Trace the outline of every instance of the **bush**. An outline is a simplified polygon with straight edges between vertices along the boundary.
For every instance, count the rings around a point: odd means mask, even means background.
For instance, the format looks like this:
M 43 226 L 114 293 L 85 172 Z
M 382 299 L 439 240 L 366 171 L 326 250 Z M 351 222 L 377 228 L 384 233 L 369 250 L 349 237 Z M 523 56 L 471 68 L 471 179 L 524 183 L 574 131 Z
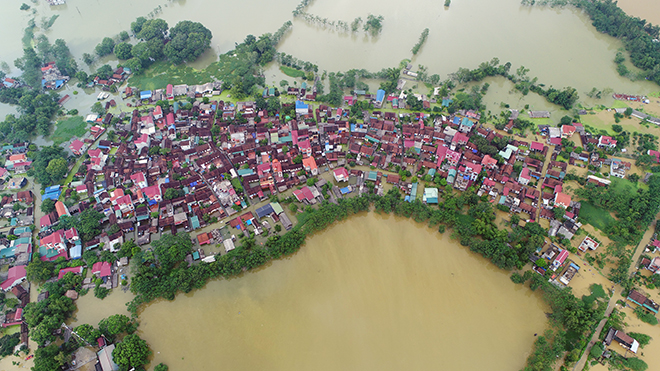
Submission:
M 110 292 L 110 290 L 99 286 L 98 286 L 94 288 L 94 296 L 100 299 L 104 299 Z
M 656 325 L 659 323 L 658 322 L 657 318 L 653 315 L 649 313 L 641 307 L 637 307 L 634 311 L 634 312 L 639 319 L 644 322 L 652 325 Z

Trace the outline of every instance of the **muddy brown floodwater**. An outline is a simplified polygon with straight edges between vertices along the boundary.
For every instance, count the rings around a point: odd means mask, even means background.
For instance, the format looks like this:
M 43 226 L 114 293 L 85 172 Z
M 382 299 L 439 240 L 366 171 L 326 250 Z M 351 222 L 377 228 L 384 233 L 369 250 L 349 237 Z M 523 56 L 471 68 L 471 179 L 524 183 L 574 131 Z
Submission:
M 140 336 L 147 340 L 155 354 L 151 366 L 164 362 L 175 370 L 216 370 L 220 367 L 232 370 L 395 370 L 515 370 L 521 368 L 532 348 L 535 333 L 542 333 L 546 326 L 545 303 L 527 288 L 513 284 L 506 273 L 449 238 L 413 221 L 369 213 L 340 223 L 311 238 L 297 254 L 235 279 L 213 281 L 203 289 L 188 295 L 179 295 L 173 302 L 163 301 L 152 304 L 140 313 Z

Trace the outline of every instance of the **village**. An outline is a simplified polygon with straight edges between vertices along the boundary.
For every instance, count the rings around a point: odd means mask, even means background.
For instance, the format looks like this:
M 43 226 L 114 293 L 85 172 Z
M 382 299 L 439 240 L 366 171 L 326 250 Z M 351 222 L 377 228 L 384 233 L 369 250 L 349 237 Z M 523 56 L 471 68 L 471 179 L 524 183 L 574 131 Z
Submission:
M 520 223 L 539 222 L 548 230 L 547 240 L 530 258 L 534 270 L 559 287 L 568 287 L 584 263 L 580 256 L 598 249 L 601 243 L 593 236 L 579 237 L 581 204 L 565 187 L 570 168 L 596 168 L 606 175 L 587 174 L 587 182 L 599 187 L 610 186 L 612 177 L 624 178 L 633 165 L 628 161 L 598 153 L 614 154 L 618 142 L 610 136 L 591 134 L 578 122 L 555 127 L 540 124 L 533 140 L 508 135 L 519 112 L 513 109 L 503 132 L 480 122 L 480 112 L 461 110 L 452 114 L 398 113 L 406 104 L 405 93 L 389 96 L 381 89 L 374 96 L 358 90 L 344 97 L 342 109 L 315 103 L 316 93 L 303 82 L 300 88 L 289 88 L 281 95 L 291 101 L 274 112 L 257 106 L 257 101 L 225 102 L 216 98 L 222 94 L 221 81 L 194 86 L 178 85 L 150 92 L 126 87 L 121 98 L 139 98 L 132 112 L 88 116 L 86 121 L 94 123 L 86 136 L 72 140 L 67 148 L 80 164 L 70 182 L 45 188 L 40 196 L 27 189 L 26 173 L 32 162 L 27 156 L 29 142 L 1 148 L 6 158 L 0 173 L 3 189 L 18 192 L 2 196 L 0 216 L 8 221 L 0 247 L 0 258 L 5 266 L 1 289 L 21 301 L 0 318 L 3 327 L 20 328 L 21 344 L 28 344 L 28 330 L 21 314 L 31 295 L 25 267 L 33 259 L 54 262 L 78 262 L 59 270 L 54 282 L 69 274 L 84 275 L 83 289 L 130 287 L 127 257 L 94 263 L 92 267 L 84 268 L 83 253 L 90 251 L 117 253 L 129 241 L 146 248 L 165 234 L 190 233 L 196 248 L 186 259 L 189 264 L 208 263 L 232 250 L 243 235 L 262 237 L 290 230 L 305 207 L 366 193 L 383 194 L 394 187 L 405 195 L 405 201 L 438 204 L 446 189 L 474 192 Z M 91 208 L 102 214 L 103 233 L 83 239 L 77 229 L 58 227 L 63 217 L 77 216 Z M 659 305 L 634 289 L 627 301 L 657 315 Z M 636 346 L 621 331 L 607 335 L 609 343 L 614 339 L 635 353 Z M 361 111 L 360 123 L 350 113 L 357 101 L 367 101 L 374 109 Z M 52 211 L 36 219 L 35 206 L 46 201 L 55 203 Z M 432 99 L 419 95 L 425 109 L 438 102 L 446 108 L 451 102 L 451 98 Z M 641 261 L 648 271 L 660 274 L 660 257 Z M 103 346 L 99 354 L 103 370 L 115 369 Z M 264 89 L 263 99 L 278 98 L 277 88 Z M 120 84 L 128 72 L 120 68 L 113 75 Z M 594 150 L 571 151 L 568 159 L 561 156 L 564 147 Z M 550 116 L 548 112 L 528 111 L 529 118 Z M 660 163 L 660 152 L 651 150 L 647 152 Z M 105 104 L 106 111 L 117 106 L 113 99 Z M 70 289 L 66 295 L 75 300 L 79 293 Z M 41 292 L 37 300 L 46 300 L 49 292 Z

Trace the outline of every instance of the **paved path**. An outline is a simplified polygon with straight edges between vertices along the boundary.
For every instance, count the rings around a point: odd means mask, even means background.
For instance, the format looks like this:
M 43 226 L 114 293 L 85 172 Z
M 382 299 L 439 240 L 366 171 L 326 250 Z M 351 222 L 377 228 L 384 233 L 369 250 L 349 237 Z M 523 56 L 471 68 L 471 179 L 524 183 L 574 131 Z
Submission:
M 614 308 L 618 297 L 615 292 L 610 299 L 605 314 L 605 316 L 598 325 L 585 351 L 580 359 L 573 368 L 573 371 L 579 371 L 583 370 L 588 358 L 592 346 L 598 342 L 598 337 Z M 653 236 L 655 224 L 660 218 L 658 215 L 655 220 L 648 229 L 640 241 L 635 250 L 629 270 L 629 275 L 632 275 L 636 270 L 636 264 L 640 256 L 645 249 L 645 247 L 650 241 Z M 618 293 L 622 291 L 621 287 L 617 285 L 615 288 Z

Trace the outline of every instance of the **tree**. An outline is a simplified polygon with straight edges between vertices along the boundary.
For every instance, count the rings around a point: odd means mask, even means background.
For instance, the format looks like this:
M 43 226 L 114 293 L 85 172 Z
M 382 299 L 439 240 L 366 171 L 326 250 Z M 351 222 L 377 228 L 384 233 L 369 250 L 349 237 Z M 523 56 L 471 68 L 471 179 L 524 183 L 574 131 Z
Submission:
M 183 190 L 174 188 L 168 188 L 165 192 L 165 193 L 163 197 L 165 200 L 169 200 L 177 198 L 182 197 L 184 194 Z
M 210 44 L 212 36 L 211 31 L 198 22 L 186 21 L 181 21 L 176 26 L 171 29 L 169 34 L 170 40 L 165 46 L 163 50 L 168 59 L 175 64 L 179 64 L 185 61 L 190 62 L 195 60 L 205 51 L 210 48 Z
M 631 182 L 636 183 L 639 181 L 640 177 L 638 174 L 633 174 L 635 173 L 628 175 L 628 178 Z
M 47 280 L 51 278 L 54 274 L 55 267 L 53 263 L 48 261 L 43 261 L 41 260 L 38 252 L 34 252 L 32 261 L 27 265 L 26 270 L 27 279 L 32 282 L 42 282 Z
M 30 48 L 25 48 L 23 57 L 19 58 L 14 61 L 15 66 L 23 71 L 21 78 L 26 84 L 33 88 L 37 89 L 41 87 L 41 80 L 42 76 L 41 69 L 41 59 L 37 55 L 34 49 Z
M 168 371 L 169 369 L 167 365 L 163 363 L 161 363 L 155 367 L 154 370 L 155 371 Z
M 41 211 L 45 214 L 47 214 L 55 210 L 55 201 L 51 199 L 47 198 L 42 203 L 41 208 L 40 206 Z
M 132 45 L 126 42 L 121 42 L 114 47 L 114 53 L 117 58 L 121 60 L 127 60 L 131 58 L 132 58 Z
M 369 33 L 373 36 L 375 36 L 379 34 L 382 30 L 382 22 L 384 18 L 382 15 L 376 16 L 369 14 L 365 23 L 363 27 L 364 31 L 368 32 Z
M 88 324 L 84 324 L 77 326 L 74 330 L 77 334 L 90 344 L 95 344 L 97 339 L 101 336 L 101 331 Z
M 612 130 L 617 133 L 619 133 L 623 131 L 623 130 L 622 126 L 617 124 L 613 124 L 612 126 Z
M 143 22 L 140 30 L 137 34 L 137 37 L 146 41 L 154 39 L 158 39 L 162 40 L 164 39 L 168 29 L 168 25 L 166 21 L 157 18 L 153 19 L 147 20 Z M 140 18 L 137 19 L 140 20 Z
M 99 330 L 102 334 L 110 339 L 115 339 L 117 335 L 124 334 L 131 334 L 135 332 L 137 328 L 137 323 L 133 321 L 128 317 L 124 315 L 120 314 L 115 314 L 107 318 L 103 319 L 99 322 Z
M 120 370 L 127 371 L 133 368 L 142 370 L 144 365 L 148 364 L 148 357 L 152 354 L 148 347 L 147 342 L 133 334 L 125 337 L 122 342 L 118 344 L 112 354 L 114 362 L 120 366 Z
M 270 97 L 267 103 L 268 107 L 268 111 L 272 114 L 273 114 L 279 111 L 281 107 L 280 103 L 279 98 L 275 97 Z
M 82 57 L 85 64 L 90 65 L 94 62 L 94 58 L 91 54 L 87 53 L 83 53 Z
M 46 170 L 50 176 L 51 179 L 60 179 L 64 178 L 68 171 L 68 164 L 66 160 L 62 158 L 55 158 L 50 161 L 47 166 Z
M 20 10 L 25 11 L 25 10 L 29 10 L 30 8 L 30 6 L 28 4 L 24 3 L 22 3 L 21 7 L 20 5 Z
M 31 371 L 61 371 L 62 367 L 70 360 L 70 355 L 68 358 L 66 353 L 59 349 L 59 347 L 55 344 L 51 344 L 47 346 L 38 348 L 35 352 L 34 365 Z
M 95 73 L 96 76 L 98 76 L 102 79 L 106 79 L 112 76 L 113 72 L 113 70 L 111 66 L 107 64 L 105 64 L 97 69 Z M 100 105 L 100 102 L 96 102 L 99 103 Z
M 131 23 L 131 31 L 137 36 L 140 32 L 144 24 L 146 23 L 147 19 L 144 17 L 138 17 L 135 21 Z
M 95 47 L 95 51 L 97 55 L 101 57 L 112 53 L 115 45 L 114 40 L 108 37 L 105 37 L 100 44 L 99 44 Z
M 303 160 L 302 154 L 299 154 L 293 158 L 293 163 L 296 164 L 301 164 L 302 162 L 302 158 Z

